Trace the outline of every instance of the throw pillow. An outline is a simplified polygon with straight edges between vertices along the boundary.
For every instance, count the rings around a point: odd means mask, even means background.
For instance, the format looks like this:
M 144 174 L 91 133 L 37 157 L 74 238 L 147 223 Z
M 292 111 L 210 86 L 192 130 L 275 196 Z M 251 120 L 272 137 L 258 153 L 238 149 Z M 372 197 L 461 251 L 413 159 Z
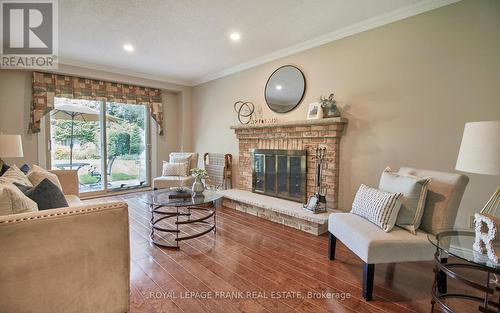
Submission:
M 29 165 L 25 164 L 19 169 L 23 172 L 23 173 L 27 175 L 30 170 L 30 169 Z
M 190 174 L 190 168 L 189 164 L 191 163 L 191 156 L 189 155 L 185 156 L 187 155 L 181 156 L 183 155 L 171 155 L 169 159 L 169 162 L 172 163 L 187 163 L 188 165 L 185 174 L 181 175 L 184 176 L 189 176 Z
M 25 174 L 22 172 L 20 170 L 16 165 L 12 165 L 0 178 L 0 183 L 16 183 L 29 186 L 33 186 L 32 184 Z
M 61 191 L 63 190 L 60 182 L 58 178 L 55 174 L 49 172 L 43 168 L 39 166 L 35 165 L 32 165 L 32 169 L 30 171 L 27 176 L 33 186 L 37 185 L 45 179 L 47 178 L 48 179 L 58 187 Z
M 428 187 L 430 181 L 430 177 L 419 177 L 411 175 L 404 175 L 392 172 L 390 168 L 386 168 L 382 174 L 379 185 L 379 189 L 389 192 L 398 193 L 402 193 L 401 206 L 396 222 L 397 225 L 407 230 L 416 235 L 416 232 L 420 225 L 425 205 L 425 201 Z
M 386 232 L 389 232 L 394 227 L 401 204 L 400 199 L 403 195 L 400 193 L 392 193 L 372 188 L 362 184 L 356 194 L 352 207 L 351 213 L 358 215 L 364 218 L 378 226 Z
M 186 174 L 189 168 L 189 163 L 186 162 L 182 163 L 177 163 L 163 162 L 163 168 L 162 175 L 165 176 L 187 176 Z
M 11 167 L 7 165 L 8 164 L 2 163 L 2 165 L 0 169 L 0 176 L 1 176 Z
M 45 177 L 38 185 L 34 187 L 29 187 L 17 184 L 16 185 L 27 197 L 34 201 L 38 205 L 38 209 L 41 210 L 52 209 L 64 207 L 68 207 L 68 204 L 62 191 L 52 181 Z
M 7 215 L 27 212 L 36 211 L 38 210 L 37 204 L 33 201 L 27 197 L 17 188 L 13 184 L 9 183 L 2 183 L 0 186 L 0 215 Z

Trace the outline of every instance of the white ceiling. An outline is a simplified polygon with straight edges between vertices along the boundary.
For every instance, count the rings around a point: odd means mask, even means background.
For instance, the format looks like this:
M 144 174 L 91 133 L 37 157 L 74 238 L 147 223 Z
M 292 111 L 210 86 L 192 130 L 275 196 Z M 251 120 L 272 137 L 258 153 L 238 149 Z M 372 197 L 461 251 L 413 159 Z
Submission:
M 190 85 L 194 85 L 340 38 L 451 3 L 457 0 L 212 0 L 59 0 L 59 56 L 62 63 L 128 73 L 132 75 L 148 75 L 153 79 Z M 228 35 L 237 30 L 241 35 L 241 41 L 237 43 L 230 42 Z M 128 53 L 121 48 L 127 42 L 135 47 L 134 53 Z

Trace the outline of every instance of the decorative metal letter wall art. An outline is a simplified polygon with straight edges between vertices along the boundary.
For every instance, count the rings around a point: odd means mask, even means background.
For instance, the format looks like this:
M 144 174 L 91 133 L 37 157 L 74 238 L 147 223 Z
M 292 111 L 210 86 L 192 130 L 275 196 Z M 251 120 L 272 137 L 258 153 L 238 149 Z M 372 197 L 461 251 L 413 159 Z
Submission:
M 252 119 L 249 124 L 259 124 L 266 125 L 278 123 L 278 119 L 276 118 L 272 118 L 268 119 Z
M 234 103 L 234 109 L 235 111 L 238 115 L 238 119 L 241 124 L 249 124 L 252 119 L 252 117 L 255 111 L 255 107 L 253 103 L 249 102 L 238 101 Z
M 500 248 L 498 245 L 499 241 L 497 237 L 498 237 L 498 227 L 500 220 L 490 215 L 485 214 L 475 213 L 475 241 L 472 249 L 482 254 L 486 254 L 490 260 L 495 263 L 499 263 L 499 256 Z
M 255 106 L 255 110 L 251 120 L 249 124 L 254 124 L 252 125 L 259 124 L 273 124 L 278 122 L 278 119 L 276 118 L 264 118 L 262 107 L 260 104 L 256 104 Z

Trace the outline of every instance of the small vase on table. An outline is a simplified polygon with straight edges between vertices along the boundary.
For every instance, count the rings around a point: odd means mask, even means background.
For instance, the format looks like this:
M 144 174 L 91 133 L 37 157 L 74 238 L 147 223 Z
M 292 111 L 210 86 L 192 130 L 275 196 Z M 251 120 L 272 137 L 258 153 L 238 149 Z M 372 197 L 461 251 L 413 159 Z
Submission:
M 195 177 L 195 180 L 192 186 L 193 195 L 196 196 L 202 195 L 204 190 L 205 190 L 205 187 L 203 183 L 201 178 L 197 177 Z
M 193 195 L 194 197 L 203 195 L 204 189 L 205 191 L 205 186 L 202 180 L 208 177 L 208 173 L 203 169 L 196 168 L 191 170 L 192 175 L 195 179 L 194 184 L 193 182 L 192 189 Z

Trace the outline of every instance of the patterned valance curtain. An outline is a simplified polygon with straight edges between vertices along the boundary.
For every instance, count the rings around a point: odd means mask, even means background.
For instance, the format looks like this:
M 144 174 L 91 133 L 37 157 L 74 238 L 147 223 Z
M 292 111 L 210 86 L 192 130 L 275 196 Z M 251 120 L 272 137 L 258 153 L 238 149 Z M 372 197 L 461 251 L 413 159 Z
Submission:
M 151 116 L 156 122 L 158 126 L 159 134 L 163 136 L 163 117 L 161 95 L 161 90 L 153 88 L 143 87 L 124 84 L 77 77 L 47 73 L 37 72 L 33 72 L 32 87 L 33 85 L 33 99 L 29 127 L 30 133 L 36 133 L 40 132 L 40 121 L 43 116 L 51 111 L 54 107 L 54 97 L 61 97 L 79 99 L 105 101 L 132 104 L 145 105 L 150 108 Z

